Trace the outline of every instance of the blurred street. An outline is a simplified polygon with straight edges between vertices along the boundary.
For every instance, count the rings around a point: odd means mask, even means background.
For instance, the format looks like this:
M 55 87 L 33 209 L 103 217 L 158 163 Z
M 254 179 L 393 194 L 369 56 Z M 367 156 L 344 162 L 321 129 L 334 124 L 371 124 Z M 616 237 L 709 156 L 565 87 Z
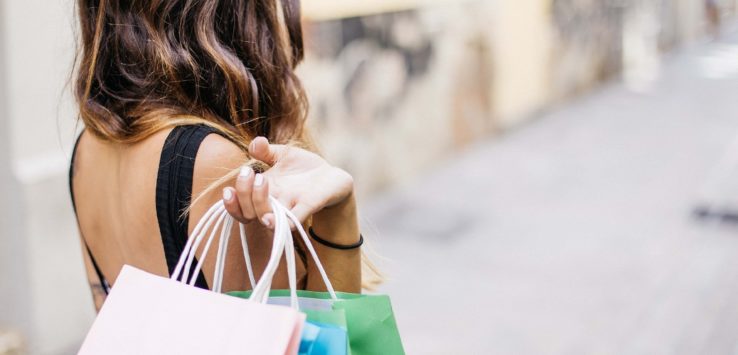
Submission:
M 530 123 L 473 146 L 452 161 L 440 156 L 437 169 L 370 202 L 363 211 L 365 235 L 369 236 L 389 281 L 379 290 L 391 294 L 408 354 L 725 354 L 738 352 L 738 225 L 703 222 L 691 216 L 700 188 L 738 132 L 738 36 L 732 34 L 716 42 L 697 44 L 665 58 L 659 75 L 649 91 L 635 92 L 616 82 L 542 114 Z
M 307 125 L 326 160 L 353 175 L 366 251 L 387 277 L 379 292 L 391 295 L 407 354 L 738 354 L 738 0 L 564 0 L 518 1 L 316 0 L 301 2 L 299 16 L 305 57 L 296 72 L 310 102 Z M 85 59 L 83 28 L 90 24 L 82 15 L 105 10 L 103 33 L 133 30 L 132 54 L 162 45 L 155 59 L 135 61 L 169 90 L 184 83 L 156 73 L 161 54 L 190 55 L 202 62 L 195 39 L 177 39 L 183 50 L 171 51 L 166 33 L 199 33 L 216 27 L 221 45 L 207 55 L 241 61 L 240 73 L 264 87 L 251 59 L 268 60 L 246 42 L 229 38 L 238 32 L 226 30 L 241 7 L 217 7 L 223 14 L 201 21 L 150 23 L 160 17 L 113 2 L 103 8 L 89 2 L 31 0 L 0 2 L 0 124 L 0 306 L 0 354 L 76 354 L 95 317 L 88 280 L 84 272 L 79 230 L 69 196 L 68 173 L 73 143 L 83 125 L 74 89 L 87 86 L 83 63 Z M 105 55 L 97 80 L 131 65 L 129 55 Z M 243 107 L 220 118 L 234 123 L 270 113 L 243 101 Z M 709 203 L 733 213 L 730 220 L 700 219 L 695 211 Z M 209 0 L 173 7 L 168 16 L 217 3 Z M 100 48 L 120 50 L 124 37 L 105 36 Z M 149 96 L 144 90 L 130 102 L 170 101 L 168 95 Z M 195 95 L 220 113 L 219 90 L 212 95 Z M 271 91 L 247 89 L 265 103 L 274 101 Z M 295 7 L 276 14 L 292 27 Z

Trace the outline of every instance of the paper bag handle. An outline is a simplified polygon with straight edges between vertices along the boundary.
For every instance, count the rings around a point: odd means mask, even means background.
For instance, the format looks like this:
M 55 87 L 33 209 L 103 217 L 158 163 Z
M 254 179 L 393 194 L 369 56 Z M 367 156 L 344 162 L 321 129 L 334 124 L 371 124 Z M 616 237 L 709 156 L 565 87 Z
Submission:
M 252 265 L 248 251 L 248 245 L 244 226 L 239 222 L 239 229 L 244 256 L 249 278 L 255 294 L 257 290 L 257 285 L 262 284 L 258 291 L 261 298 L 265 301 L 265 296 L 271 287 L 271 282 L 277 267 L 283 251 L 287 253 L 288 275 L 291 292 L 296 288 L 296 273 L 294 269 L 294 248 L 289 224 L 289 220 L 293 222 L 305 245 L 311 255 L 332 299 L 337 299 L 334 289 L 308 236 L 298 218 L 277 200 L 270 195 L 270 202 L 275 218 L 275 229 L 272 250 L 268 264 L 259 282 L 255 282 Z M 234 220 L 225 209 L 223 201 L 218 201 L 205 213 L 193 230 L 179 259 L 171 278 L 193 285 L 202 267 L 203 260 L 219 227 L 223 224 L 217 257 L 213 291 L 220 292 L 222 288 L 222 280 L 229 236 Z M 213 225 L 214 226 L 207 240 L 202 254 L 191 279 L 187 280 L 196 251 Z

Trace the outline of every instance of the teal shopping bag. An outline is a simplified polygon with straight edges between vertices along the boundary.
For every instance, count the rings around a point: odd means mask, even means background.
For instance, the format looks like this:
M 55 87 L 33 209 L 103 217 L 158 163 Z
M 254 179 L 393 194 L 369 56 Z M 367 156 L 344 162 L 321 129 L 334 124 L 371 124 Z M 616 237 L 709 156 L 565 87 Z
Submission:
M 324 317 L 330 319 L 337 319 L 340 312 L 344 313 L 350 351 L 352 355 L 373 355 L 377 354 L 396 355 L 404 354 L 404 351 L 389 297 L 385 295 L 370 295 L 336 292 L 337 300 L 333 300 L 328 292 L 321 292 L 298 290 L 297 293 L 301 311 L 306 313 L 309 321 L 316 321 L 316 317 Z M 269 304 L 289 305 L 289 290 L 272 290 L 269 294 Z M 228 292 L 229 295 L 244 298 L 249 298 L 251 291 Z M 324 323 L 334 324 L 329 321 Z
M 307 321 L 303 328 L 300 346 L 298 354 L 301 355 L 344 355 L 348 354 L 347 330 L 335 325 Z

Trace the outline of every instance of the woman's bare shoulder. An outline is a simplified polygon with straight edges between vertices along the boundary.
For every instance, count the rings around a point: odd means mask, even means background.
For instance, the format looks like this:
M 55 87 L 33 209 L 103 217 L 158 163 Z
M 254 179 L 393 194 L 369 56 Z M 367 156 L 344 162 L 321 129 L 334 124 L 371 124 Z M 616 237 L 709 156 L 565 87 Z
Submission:
M 191 218 L 199 218 L 207 208 L 222 198 L 222 188 L 234 184 L 238 170 L 248 160 L 248 156 L 239 146 L 218 134 L 213 133 L 208 135 L 200 145 L 195 162 L 192 187 L 192 198 L 195 203 L 191 206 Z
M 195 179 L 217 180 L 238 168 L 247 161 L 247 155 L 241 148 L 231 141 L 216 133 L 212 133 L 207 136 L 200 145 L 196 158 L 194 176 Z

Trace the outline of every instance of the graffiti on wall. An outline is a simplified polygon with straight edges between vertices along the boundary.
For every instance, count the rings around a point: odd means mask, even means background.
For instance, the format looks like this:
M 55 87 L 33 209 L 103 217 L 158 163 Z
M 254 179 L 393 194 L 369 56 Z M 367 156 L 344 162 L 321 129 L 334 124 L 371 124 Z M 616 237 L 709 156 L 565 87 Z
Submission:
M 474 13 L 473 6 L 455 5 L 437 8 L 426 8 L 317 22 L 306 24 L 306 45 L 308 55 L 300 70 L 311 104 L 310 120 L 327 155 L 352 172 L 370 191 L 409 176 L 443 158 L 450 148 L 465 145 L 492 130 L 490 94 L 491 56 L 487 43 L 488 30 L 472 22 L 464 23 L 462 19 Z M 371 168 L 382 165 L 381 172 Z

